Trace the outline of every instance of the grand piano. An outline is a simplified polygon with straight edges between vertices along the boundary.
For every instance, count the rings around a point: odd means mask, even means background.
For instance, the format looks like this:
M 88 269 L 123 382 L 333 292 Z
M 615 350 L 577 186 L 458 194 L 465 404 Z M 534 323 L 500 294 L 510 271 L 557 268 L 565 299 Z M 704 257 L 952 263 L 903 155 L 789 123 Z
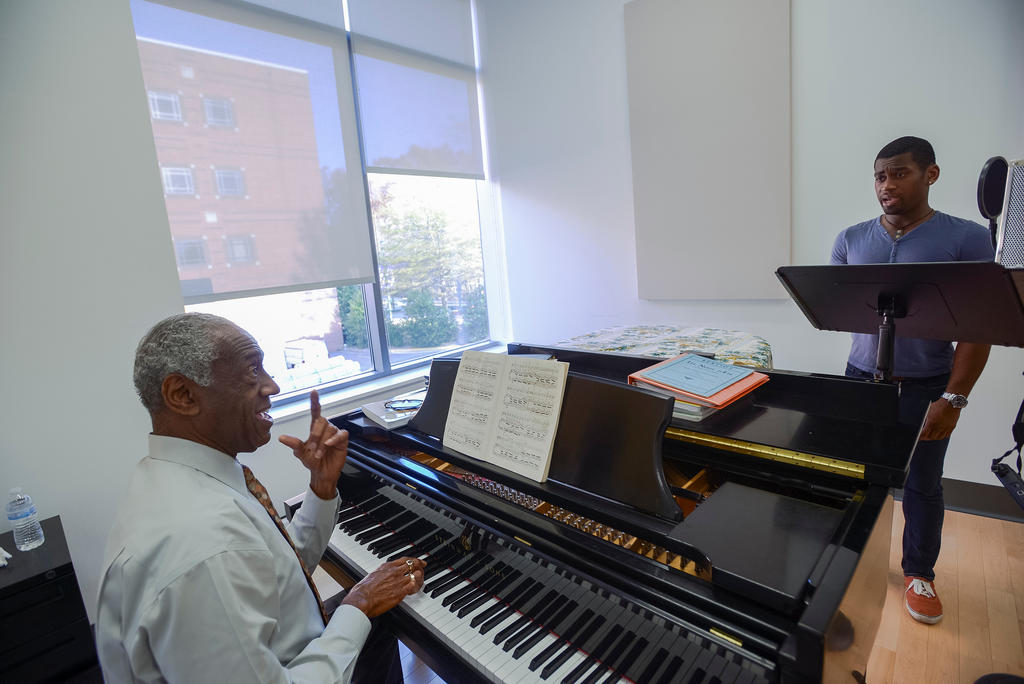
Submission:
M 384 616 L 403 640 L 447 682 L 862 682 L 885 599 L 893 506 L 890 488 L 902 485 L 923 416 L 897 418 L 897 386 L 808 373 L 767 370 L 770 380 L 745 398 L 696 423 L 672 417 L 672 400 L 626 385 L 626 375 L 661 359 L 511 343 L 508 354 L 543 354 L 569 363 L 569 372 L 548 480 L 541 484 L 445 448 L 442 439 L 458 358 L 434 359 L 424 404 L 407 427 L 387 431 L 355 411 L 330 420 L 350 433 L 348 459 L 339 483 L 343 506 L 325 560 L 344 579 L 356 581 L 387 560 L 410 554 L 427 560 L 425 587 Z

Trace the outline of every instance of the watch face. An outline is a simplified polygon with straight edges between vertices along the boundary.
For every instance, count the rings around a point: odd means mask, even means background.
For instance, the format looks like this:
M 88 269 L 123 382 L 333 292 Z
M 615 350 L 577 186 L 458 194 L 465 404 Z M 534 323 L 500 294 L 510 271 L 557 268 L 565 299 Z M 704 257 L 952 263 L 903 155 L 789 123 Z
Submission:
M 959 409 L 964 408 L 968 402 L 966 396 L 951 393 L 947 393 L 943 396 L 948 400 L 952 407 Z

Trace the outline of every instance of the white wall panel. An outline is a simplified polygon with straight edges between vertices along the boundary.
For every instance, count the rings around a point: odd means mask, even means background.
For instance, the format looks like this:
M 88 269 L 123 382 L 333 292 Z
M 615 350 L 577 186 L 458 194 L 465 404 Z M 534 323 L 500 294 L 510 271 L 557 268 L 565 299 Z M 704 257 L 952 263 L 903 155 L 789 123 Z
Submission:
M 790 264 L 791 193 L 790 148 L 790 20 L 788 0 L 634 0 L 625 5 L 625 35 L 633 179 L 638 289 L 642 299 L 754 299 L 786 297 L 773 274 L 777 266 Z

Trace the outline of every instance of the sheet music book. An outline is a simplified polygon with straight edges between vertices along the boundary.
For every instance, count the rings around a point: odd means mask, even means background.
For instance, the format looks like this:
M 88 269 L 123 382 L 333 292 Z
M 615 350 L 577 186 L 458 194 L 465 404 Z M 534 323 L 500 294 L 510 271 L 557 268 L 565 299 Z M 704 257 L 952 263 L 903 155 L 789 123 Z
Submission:
M 716 408 L 722 408 L 750 392 L 768 380 L 769 376 L 749 369 L 691 354 L 683 354 L 628 375 L 629 383 L 688 402 Z
M 564 362 L 472 351 L 465 351 L 462 356 L 456 376 L 443 437 L 445 447 L 501 467 L 542 483 L 547 478 L 569 364 Z
M 686 402 L 681 399 L 676 398 L 673 410 L 673 417 L 690 421 L 699 422 L 718 410 L 714 407 L 697 404 L 690 402 Z
M 389 430 L 404 426 L 414 417 L 418 409 L 415 401 L 410 402 L 410 408 L 403 408 L 397 402 L 404 399 L 418 400 L 421 404 L 425 394 L 425 390 L 418 390 L 410 393 L 403 394 L 388 400 L 373 402 L 360 406 L 364 416 L 381 426 Z

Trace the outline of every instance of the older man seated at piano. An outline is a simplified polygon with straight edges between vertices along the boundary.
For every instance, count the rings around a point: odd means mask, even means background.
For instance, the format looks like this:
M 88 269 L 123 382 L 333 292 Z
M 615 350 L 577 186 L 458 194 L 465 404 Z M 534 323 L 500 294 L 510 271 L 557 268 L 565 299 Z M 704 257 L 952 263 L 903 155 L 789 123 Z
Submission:
M 265 489 L 236 455 L 256 450 L 271 439 L 270 397 L 280 389 L 262 367 L 263 354 L 253 337 L 229 321 L 209 314 L 185 313 L 161 321 L 142 339 L 135 355 L 135 387 L 152 420 L 148 455 L 138 463 L 108 541 L 99 596 L 95 635 L 106 682 L 346 682 L 353 678 L 377 681 L 402 678 L 393 636 L 372 634 L 370 619 L 385 612 L 422 587 L 424 562 L 406 557 L 382 565 L 349 590 L 329 619 L 309 573 L 326 549 L 335 522 L 339 498 L 336 485 L 347 454 L 348 435 L 322 418 L 316 391 L 310 393 L 312 421 L 308 438 L 279 437 L 311 474 L 304 502 L 288 524 L 278 518 Z

